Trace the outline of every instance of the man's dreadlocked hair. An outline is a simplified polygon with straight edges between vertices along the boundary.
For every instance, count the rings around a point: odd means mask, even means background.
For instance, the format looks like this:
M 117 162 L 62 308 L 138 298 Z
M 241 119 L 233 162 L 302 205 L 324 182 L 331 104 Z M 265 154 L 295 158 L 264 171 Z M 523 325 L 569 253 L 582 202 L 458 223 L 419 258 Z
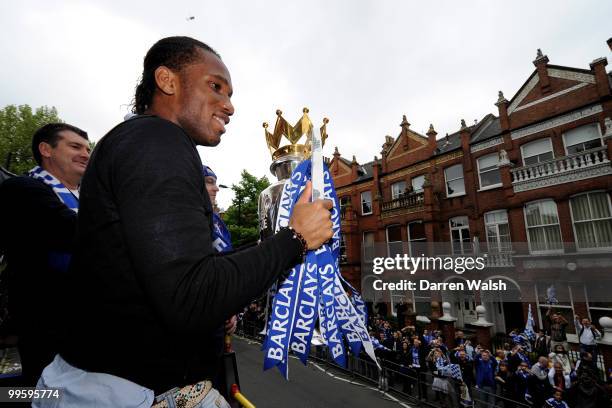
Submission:
M 156 89 L 155 75 L 155 71 L 159 66 L 164 66 L 175 71 L 179 71 L 187 65 L 193 62 L 200 57 L 198 49 L 210 52 L 220 58 L 219 54 L 208 45 L 193 38 L 182 36 L 162 38 L 150 48 L 144 59 L 142 78 L 136 88 L 132 111 L 137 114 L 143 114 L 151 105 L 154 93 Z

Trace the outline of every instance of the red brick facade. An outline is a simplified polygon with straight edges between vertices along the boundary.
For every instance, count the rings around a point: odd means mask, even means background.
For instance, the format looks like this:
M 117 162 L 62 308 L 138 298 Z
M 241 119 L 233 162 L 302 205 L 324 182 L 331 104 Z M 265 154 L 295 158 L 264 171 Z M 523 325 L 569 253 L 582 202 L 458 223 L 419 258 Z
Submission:
M 511 242 L 524 244 L 522 248 L 513 248 L 507 268 L 526 274 L 550 274 L 551 280 L 578 265 L 576 270 L 584 279 L 585 273 L 611 275 L 612 267 L 600 262 L 596 268 L 587 268 L 589 254 L 607 252 L 604 256 L 611 260 L 612 249 L 604 245 L 596 251 L 577 251 L 576 246 L 577 239 L 570 203 L 573 196 L 581 193 L 594 192 L 606 194 L 609 202 L 612 186 L 612 75 L 606 72 L 607 61 L 603 57 L 592 62 L 588 70 L 551 65 L 538 49 L 534 71 L 509 102 L 500 92 L 497 104 L 497 116 L 489 114 L 476 124 L 467 127 L 463 121 L 461 129 L 455 133 L 439 138 L 432 126 L 425 136 L 412 131 L 405 116 L 400 125 L 401 131 L 396 138 L 387 137 L 380 153 L 373 161 L 359 165 L 356 160 L 345 160 L 337 150 L 330 164 L 339 198 L 345 203 L 342 224 L 346 256 L 342 265 L 342 274 L 360 288 L 362 284 L 361 267 L 364 233 L 373 231 L 376 243 L 385 243 L 387 239 L 387 226 L 401 225 L 402 242 L 409 241 L 407 224 L 415 221 L 422 222 L 428 242 L 451 242 L 449 219 L 456 216 L 468 216 L 470 239 L 476 237 L 485 245 L 488 237 L 485 224 L 485 213 L 497 210 L 506 210 Z M 560 235 L 565 246 L 564 253 L 565 264 L 542 270 L 533 269 L 533 261 L 542 258 L 527 249 L 530 245 L 526 225 L 525 204 L 539 200 L 552 200 L 556 205 Z M 612 301 L 598 309 L 589 306 L 579 283 L 575 285 L 567 314 L 591 315 L 594 320 L 602 315 L 612 315 Z M 462 164 L 465 194 L 449 194 L 445 170 L 456 164 Z M 501 182 L 481 187 L 479 159 L 491 154 L 499 166 L 490 173 Z M 393 201 L 391 184 L 404 180 L 409 187 L 413 179 L 425 174 L 423 190 L 418 193 L 409 192 Z M 525 165 L 526 151 L 539 151 L 531 147 L 523 152 L 527 143 L 549 138 L 551 147 L 538 158 L 540 163 Z M 372 199 L 372 215 L 362 215 L 361 194 L 370 190 Z M 587 130 L 596 135 L 593 124 L 597 125 L 599 140 L 590 139 L 577 147 L 569 146 L 573 141 L 587 139 Z M 440 294 L 432 293 L 432 321 L 439 315 Z M 534 294 L 535 288 L 526 280 L 517 283 L 523 293 Z M 507 319 L 504 329 L 509 330 L 518 319 Z M 479 295 L 475 293 L 474 304 L 482 303 Z M 536 314 L 536 325 L 540 325 L 540 316 Z M 538 309 L 534 300 L 532 307 L 535 313 Z M 508 309 L 505 314 L 510 314 L 517 309 Z M 526 316 L 527 302 L 522 306 Z M 504 331 L 502 323 L 496 331 Z

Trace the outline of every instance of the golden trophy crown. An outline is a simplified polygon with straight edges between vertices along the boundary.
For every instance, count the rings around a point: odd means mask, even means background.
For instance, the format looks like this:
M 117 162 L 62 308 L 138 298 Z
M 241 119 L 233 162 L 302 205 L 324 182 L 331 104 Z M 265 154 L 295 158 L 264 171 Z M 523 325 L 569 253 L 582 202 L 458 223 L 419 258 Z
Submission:
M 311 142 L 313 129 L 313 125 L 308 115 L 309 109 L 303 107 L 303 115 L 293 127 L 282 117 L 282 110 L 276 110 L 277 118 L 273 133 L 268 132 L 268 123 L 264 121 L 263 125 L 267 144 L 274 161 L 286 156 L 297 156 L 303 159 L 309 158 L 311 154 Z M 323 124 L 320 128 L 321 139 L 323 146 L 327 137 L 326 126 L 329 121 L 329 118 L 323 118 Z M 289 141 L 289 144 L 281 145 L 283 137 Z M 305 136 L 306 136 L 305 143 L 297 143 Z

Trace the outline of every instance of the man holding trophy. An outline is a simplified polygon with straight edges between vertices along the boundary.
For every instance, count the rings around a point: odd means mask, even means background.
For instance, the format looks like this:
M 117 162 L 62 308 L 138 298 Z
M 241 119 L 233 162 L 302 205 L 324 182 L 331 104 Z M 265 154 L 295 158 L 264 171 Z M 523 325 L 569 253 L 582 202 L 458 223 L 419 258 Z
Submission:
M 286 225 L 256 247 L 236 252 L 218 253 L 212 245 L 213 209 L 204 185 L 201 161 L 195 146 L 217 146 L 234 111 L 230 74 L 217 53 L 204 43 L 188 37 L 170 37 L 158 41 L 146 54 L 141 82 L 136 89 L 135 112 L 139 115 L 118 125 L 98 143 L 82 182 L 78 242 L 70 273 L 70 285 L 65 296 L 66 306 L 65 340 L 53 362 L 43 372 L 37 387 L 63 389 L 61 407 L 156 406 L 224 407 L 228 405 L 210 385 L 215 373 L 215 330 L 295 265 L 301 263 L 307 251 L 317 249 L 332 237 L 331 203 L 328 199 L 311 201 L 312 185 L 308 181 L 297 198 Z M 41 400 L 33 404 L 38 407 L 56 402 Z

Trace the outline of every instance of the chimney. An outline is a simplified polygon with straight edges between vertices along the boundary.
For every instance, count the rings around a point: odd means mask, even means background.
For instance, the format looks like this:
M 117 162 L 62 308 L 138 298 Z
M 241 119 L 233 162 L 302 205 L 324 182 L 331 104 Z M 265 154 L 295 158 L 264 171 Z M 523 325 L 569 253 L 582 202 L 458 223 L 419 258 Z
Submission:
M 339 152 L 337 147 L 336 145 L 333 155 L 334 159 L 334 163 L 331 170 L 334 175 L 337 175 L 339 171 L 339 163 L 341 154 Z
M 372 167 L 373 172 L 373 176 L 375 183 L 377 182 L 379 177 L 380 171 L 380 165 L 377 156 L 374 156 Z
M 382 172 L 386 174 L 387 168 L 387 155 L 394 141 L 393 137 L 387 135 L 386 137 L 385 135 L 385 142 L 382 146 L 381 154 L 382 168 Z
M 506 131 L 510 129 L 508 111 L 508 106 L 509 102 L 504 96 L 502 91 L 498 91 L 498 99 L 495 104 L 498 108 L 500 123 L 502 131 Z
M 471 135 L 470 130 L 467 126 L 464 119 L 462 119 L 461 122 L 460 136 L 461 140 L 461 144 L 463 152 L 464 162 L 464 171 L 471 171 L 471 161 L 469 158 L 471 157 L 470 152 L 470 143 Z
M 606 96 L 611 94 L 610 86 L 608 80 L 608 76 L 606 72 L 606 67 L 608 63 L 607 58 L 603 57 L 594 60 L 590 65 L 592 71 L 594 72 L 597 90 L 600 97 Z
M 352 159 L 351 166 L 351 178 L 352 180 L 356 180 L 359 177 L 358 172 L 358 168 L 359 166 L 356 160 L 356 156 L 354 154 Z
M 437 133 L 434 129 L 433 124 L 430 124 L 429 130 L 426 134 L 428 138 L 428 146 L 432 154 L 435 152 L 437 145 L 436 139 Z
M 548 91 L 550 85 L 550 81 L 547 70 L 547 65 L 549 61 L 548 57 L 542 53 L 541 49 L 538 49 L 536 59 L 532 62 L 536 67 L 539 78 L 539 84 L 542 92 Z
M 611 51 L 612 51 L 612 37 L 608 39 L 607 42 L 608 45 Z
M 403 115 L 403 117 L 402 121 L 400 125 L 401 129 L 401 135 L 403 138 L 403 149 L 408 151 L 409 147 L 408 130 L 409 130 L 410 124 L 407 120 L 406 115 Z

